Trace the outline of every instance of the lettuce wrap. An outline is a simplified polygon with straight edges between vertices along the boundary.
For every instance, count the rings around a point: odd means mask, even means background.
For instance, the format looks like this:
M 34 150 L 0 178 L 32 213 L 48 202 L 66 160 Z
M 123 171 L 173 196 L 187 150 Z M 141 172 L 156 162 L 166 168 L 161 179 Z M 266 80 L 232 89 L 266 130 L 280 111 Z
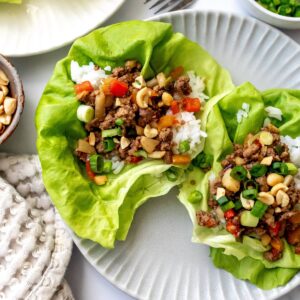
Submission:
M 112 248 L 116 239 L 125 240 L 136 209 L 148 199 L 165 194 L 172 188 L 184 180 L 184 170 L 178 169 L 178 179 L 173 182 L 168 180 L 166 173 L 171 166 L 161 161 L 156 160 L 143 162 L 136 165 L 127 165 L 119 175 L 109 175 L 108 183 L 104 186 L 97 186 L 87 178 L 83 165 L 73 154 L 77 140 L 86 136 L 83 124 L 76 118 L 76 111 L 79 104 L 74 93 L 74 85 L 70 76 L 70 64 L 72 60 L 77 61 L 80 65 L 89 64 L 91 61 L 102 68 L 108 65 L 112 67 L 121 66 L 127 59 L 136 59 L 143 65 L 142 74 L 147 79 L 162 71 L 167 72 L 180 65 L 186 70 L 192 70 L 201 77 L 205 78 L 206 86 L 205 93 L 211 98 L 216 95 L 218 99 L 232 90 L 233 86 L 230 76 L 226 70 L 222 69 L 212 57 L 196 43 L 190 41 L 178 33 L 173 33 L 171 25 L 157 22 L 130 21 L 99 29 L 76 41 L 73 45 L 67 57 L 57 63 L 53 75 L 45 89 L 36 112 L 37 147 L 42 167 L 45 186 L 51 198 L 64 220 L 78 236 L 92 240 L 105 247 Z M 203 112 L 203 124 L 206 124 L 205 116 L 209 113 Z M 200 145 L 197 154 L 201 151 L 203 145 Z M 205 111 L 213 107 L 209 105 Z
M 205 140 L 204 152 L 213 155 L 214 159 L 212 169 L 206 173 L 198 168 L 194 168 L 188 175 L 188 179 L 182 184 L 179 195 L 179 199 L 187 209 L 194 226 L 192 241 L 198 243 L 203 243 L 211 246 L 211 256 L 215 265 L 228 271 L 238 278 L 248 280 L 263 289 L 270 289 L 286 283 L 300 270 L 300 255 L 296 255 L 292 246 L 285 242 L 283 256 L 280 260 L 270 262 L 264 258 L 263 254 L 267 249 L 257 240 L 247 236 L 243 237 L 242 242 L 237 242 L 233 235 L 223 229 L 202 227 L 197 224 L 196 212 L 200 210 L 208 211 L 209 182 L 210 178 L 214 178 L 222 168 L 220 162 L 226 155 L 232 152 L 234 143 L 242 143 L 249 132 L 256 133 L 261 128 L 266 117 L 265 107 L 272 106 L 282 109 L 283 121 L 273 120 L 279 128 L 281 135 L 288 135 L 294 138 L 300 135 L 300 95 L 299 91 L 281 90 L 271 90 L 261 93 L 250 83 L 245 83 L 237 88 L 218 102 L 209 113 L 206 130 L 209 137 Z M 237 114 L 244 102 L 250 105 L 248 117 L 243 119 L 241 123 L 237 123 Z M 197 203 L 188 202 L 189 194 L 196 189 L 203 193 L 203 199 Z

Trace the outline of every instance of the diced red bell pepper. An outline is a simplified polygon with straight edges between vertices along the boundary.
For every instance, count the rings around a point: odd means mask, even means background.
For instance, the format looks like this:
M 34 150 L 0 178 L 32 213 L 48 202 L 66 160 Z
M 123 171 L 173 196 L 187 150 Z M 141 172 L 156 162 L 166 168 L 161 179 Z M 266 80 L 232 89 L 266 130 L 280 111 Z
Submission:
M 117 97 L 121 97 L 125 96 L 128 90 L 128 85 L 124 82 L 117 80 L 112 80 L 110 84 L 110 91 L 113 96 Z
M 226 224 L 226 230 L 230 233 L 236 237 L 238 237 L 240 233 L 239 228 L 239 226 L 234 224 L 233 224 L 232 220 L 228 220 Z
M 78 95 L 82 93 L 83 92 L 92 92 L 94 89 L 90 82 L 91 81 L 85 81 L 83 82 L 75 85 L 75 93 Z
M 92 180 L 94 180 L 95 176 L 95 174 L 92 170 L 90 165 L 90 161 L 88 159 L 86 162 L 86 170 L 88 177 Z
M 201 104 L 200 99 L 196 98 L 184 98 L 183 101 L 184 110 L 188 112 L 199 112 L 201 108 Z
M 130 160 L 129 158 L 130 163 L 137 163 L 139 162 L 144 158 L 135 156 L 130 156 Z
M 224 213 L 224 215 L 225 219 L 229 219 L 233 218 L 236 214 L 234 210 L 235 209 L 230 209 Z
M 181 66 L 179 66 L 177 67 L 170 72 L 170 76 L 174 79 L 176 80 L 177 79 L 183 74 L 184 70 L 185 69 Z
M 269 229 L 270 227 L 270 231 L 273 236 L 278 236 L 280 230 L 281 224 L 280 226 L 280 222 L 276 222 L 274 226 L 270 226 Z
M 173 114 L 176 114 L 180 112 L 180 109 L 177 101 L 172 101 L 171 104 L 171 110 Z

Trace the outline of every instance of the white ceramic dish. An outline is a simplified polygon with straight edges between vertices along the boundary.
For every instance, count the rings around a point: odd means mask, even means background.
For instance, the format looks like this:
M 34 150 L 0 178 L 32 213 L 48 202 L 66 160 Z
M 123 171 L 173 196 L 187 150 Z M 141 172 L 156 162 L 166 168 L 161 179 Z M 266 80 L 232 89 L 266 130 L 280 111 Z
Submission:
M 126 242 L 117 243 L 114 250 L 108 250 L 101 247 L 96 243 L 73 236 L 76 244 L 91 264 L 105 277 L 115 285 L 137 299 L 173 300 L 224 299 L 271 300 L 285 294 L 295 287 L 300 284 L 300 274 L 294 277 L 286 286 L 268 291 L 263 291 L 244 281 L 238 280 L 224 271 L 215 268 L 210 260 L 208 246 L 190 243 L 192 226 L 187 213 L 182 205 L 176 199 L 176 190 L 166 196 L 151 200 L 139 209 Z M 300 47 L 289 38 L 278 31 L 253 19 L 225 13 L 189 11 L 183 11 L 159 16 L 152 19 L 173 24 L 175 30 L 183 33 L 188 37 L 202 45 L 224 66 L 229 69 L 236 84 L 249 80 L 261 89 L 275 87 L 296 88 L 300 86 Z
M 0 53 L 9 56 L 26 56 L 43 53 L 58 48 L 71 42 L 75 39 L 87 33 L 109 18 L 126 0 L 51 0 L 24 0 L 21 5 L 9 4 L 0 3 Z
M 240 2 L 248 11 L 251 15 L 267 23 L 281 28 L 288 29 L 300 29 L 300 18 L 282 16 L 272 12 L 266 9 L 260 5 L 254 0 L 240 0 Z

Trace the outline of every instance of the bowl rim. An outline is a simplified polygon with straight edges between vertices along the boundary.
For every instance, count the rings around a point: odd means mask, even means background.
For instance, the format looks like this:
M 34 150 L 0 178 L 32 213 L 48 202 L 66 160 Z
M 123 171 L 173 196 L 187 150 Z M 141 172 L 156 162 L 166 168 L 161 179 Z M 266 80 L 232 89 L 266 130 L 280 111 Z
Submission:
M 12 122 L 7 126 L 2 134 L 0 134 L 0 145 L 4 143 L 13 133 L 17 127 L 19 123 L 24 107 L 25 102 L 25 98 L 23 86 L 22 82 L 18 73 L 15 67 L 8 58 L 1 54 L 0 55 L 0 67 L 2 70 L 4 66 L 4 71 L 9 78 L 10 80 L 10 85 L 12 85 L 12 80 L 13 82 L 13 86 L 14 86 L 13 90 L 14 94 L 13 97 L 15 97 L 17 101 L 17 107 L 15 112 L 12 118 Z
M 284 16 L 277 14 L 263 7 L 262 5 L 258 4 L 256 0 L 244 0 L 242 1 L 246 1 L 251 5 L 264 14 L 265 14 L 271 17 L 284 21 L 288 21 L 292 23 L 300 23 L 300 17 L 296 17 Z

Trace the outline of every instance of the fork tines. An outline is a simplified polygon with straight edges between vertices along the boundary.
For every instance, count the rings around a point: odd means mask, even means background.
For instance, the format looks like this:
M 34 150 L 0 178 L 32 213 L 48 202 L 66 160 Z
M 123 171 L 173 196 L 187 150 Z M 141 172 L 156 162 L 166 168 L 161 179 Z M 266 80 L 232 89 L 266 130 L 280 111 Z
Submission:
M 145 0 L 144 4 L 151 3 L 149 4 L 153 3 L 150 7 L 150 9 L 158 9 L 153 13 L 156 14 L 165 10 L 168 12 L 178 10 L 183 9 L 191 5 L 194 0 Z

